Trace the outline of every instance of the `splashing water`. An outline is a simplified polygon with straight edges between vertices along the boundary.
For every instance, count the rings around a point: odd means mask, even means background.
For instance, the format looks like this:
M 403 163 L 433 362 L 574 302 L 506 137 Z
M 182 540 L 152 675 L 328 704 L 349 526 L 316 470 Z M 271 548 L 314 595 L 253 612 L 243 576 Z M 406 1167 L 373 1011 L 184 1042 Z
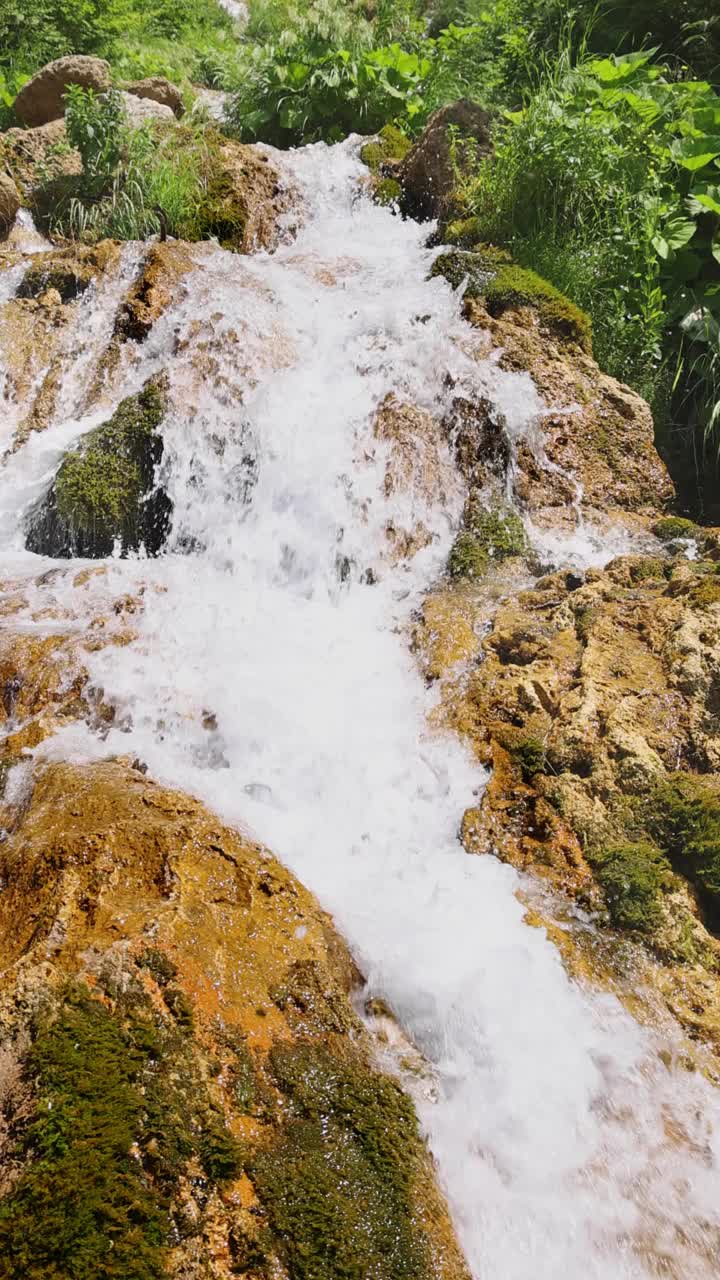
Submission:
M 531 380 L 478 361 L 457 300 L 443 280 L 429 280 L 425 231 L 373 205 L 357 190 L 362 171 L 354 143 L 306 148 L 281 159 L 305 197 L 304 222 L 293 245 L 247 260 L 204 246 L 181 301 L 168 311 L 120 373 L 117 399 L 162 369 L 169 373 L 173 408 L 164 432 L 163 479 L 174 503 L 173 536 L 166 556 L 110 562 L 106 588 L 121 594 L 148 584 L 136 642 L 90 655 L 92 677 L 118 709 L 115 727 L 102 745 L 74 730 L 54 749 L 135 753 L 159 779 L 190 790 L 270 846 L 331 909 L 375 992 L 387 999 L 434 1069 L 437 1095 L 418 1104 L 472 1271 L 481 1280 L 645 1280 L 653 1276 L 706 1280 L 718 1272 L 720 1112 L 716 1092 L 699 1076 L 671 1065 L 657 1034 L 636 1024 L 613 997 L 590 993 L 569 979 L 545 934 L 524 925 L 516 872 L 489 857 L 468 857 L 457 842 L 458 821 L 485 781 L 458 742 L 427 729 L 434 694 L 425 688 L 406 645 L 411 613 L 445 561 L 464 498 L 459 484 L 415 481 L 407 488 L 385 484 L 392 446 L 372 431 L 377 409 L 389 393 L 440 420 L 456 394 L 489 395 L 517 436 L 531 427 L 542 408 Z M 0 494 L 2 546 L 31 575 L 41 562 L 22 551 L 22 521 L 63 448 L 96 421 L 66 415 L 7 462 Z M 387 525 L 426 528 L 431 541 L 411 559 L 392 563 Z M 84 588 L 71 587 L 77 561 L 45 589 L 82 617 Z M 438 445 L 438 475 L 451 464 Z

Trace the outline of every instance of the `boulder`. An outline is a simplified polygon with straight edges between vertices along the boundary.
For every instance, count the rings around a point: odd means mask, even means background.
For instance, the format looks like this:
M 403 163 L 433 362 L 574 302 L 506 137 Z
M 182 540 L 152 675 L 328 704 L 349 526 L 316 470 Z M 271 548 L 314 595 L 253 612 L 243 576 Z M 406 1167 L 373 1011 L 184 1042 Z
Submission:
M 54 763 L 35 775 L 2 843 L 0 922 L 0 1047 L 3 1069 L 3 1169 L 0 1191 L 0 1250 L 9 1274 L 21 1275 L 28 1257 L 40 1273 L 69 1274 L 78 1255 L 94 1276 L 104 1269 L 109 1237 L 117 1274 L 138 1276 L 361 1275 L 386 1280 L 469 1280 L 410 1099 L 374 1062 L 374 1043 L 349 998 L 360 977 L 332 921 L 297 880 L 269 853 L 225 825 L 191 797 L 152 783 L 137 763 L 110 761 L 85 767 Z M 65 1229 L 48 1233 L 47 1213 L 59 1215 Z M 33 1159 L 30 1138 L 43 1147 L 43 1160 Z M 57 1142 L 56 1133 L 73 1133 L 73 1143 Z
M 154 100 L 133 95 L 131 92 L 120 90 L 121 96 L 128 123 L 134 128 L 142 125 L 148 121 L 156 121 L 164 123 L 174 122 L 176 118 L 171 107 L 162 104 Z
M 13 180 L 9 175 L 0 172 L 0 237 L 4 236 L 9 232 L 13 225 L 21 204 L 19 193 Z
M 163 76 L 152 76 L 131 82 L 125 82 L 122 86 L 125 92 L 138 98 L 153 101 L 163 106 L 169 107 L 176 117 L 181 117 L 185 110 L 181 90 Z
M 43 67 L 20 91 L 15 99 L 14 108 L 17 118 L 23 123 L 30 126 L 39 126 L 63 116 L 65 107 L 64 96 L 69 86 L 75 84 L 99 93 L 107 91 L 111 84 L 110 65 L 103 59 L 85 55 L 71 55 L 57 59 Z
M 397 176 L 401 189 L 400 205 L 404 212 L 413 217 L 423 220 L 443 217 L 448 213 L 457 179 L 458 168 L 492 151 L 489 113 L 471 101 L 463 99 L 442 108 L 431 116 L 423 132 L 397 169 Z
M 123 400 L 110 420 L 86 433 L 78 446 L 65 455 L 49 491 L 30 517 L 26 546 L 35 553 L 61 558 L 76 556 L 102 558 L 111 554 L 118 543 L 124 553 L 143 546 L 150 555 L 158 553 L 168 533 L 171 505 L 164 491 L 155 487 L 155 471 L 164 450 L 158 430 L 166 411 L 165 391 L 161 380 L 150 381 L 139 394 Z

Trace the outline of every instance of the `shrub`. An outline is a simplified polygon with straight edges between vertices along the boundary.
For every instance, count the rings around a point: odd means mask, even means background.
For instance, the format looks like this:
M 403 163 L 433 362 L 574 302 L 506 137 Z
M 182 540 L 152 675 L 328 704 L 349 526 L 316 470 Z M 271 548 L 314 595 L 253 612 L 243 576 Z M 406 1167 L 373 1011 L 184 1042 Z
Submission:
M 314 140 L 337 141 L 352 132 L 375 133 L 395 118 L 410 121 L 422 109 L 421 87 L 430 67 L 429 60 L 418 53 L 407 51 L 398 44 L 356 52 L 344 48 L 315 53 L 309 48 L 299 50 L 293 45 L 256 46 L 248 50 L 240 87 L 235 95 L 229 113 L 229 124 L 244 141 L 261 140 L 283 148 Z

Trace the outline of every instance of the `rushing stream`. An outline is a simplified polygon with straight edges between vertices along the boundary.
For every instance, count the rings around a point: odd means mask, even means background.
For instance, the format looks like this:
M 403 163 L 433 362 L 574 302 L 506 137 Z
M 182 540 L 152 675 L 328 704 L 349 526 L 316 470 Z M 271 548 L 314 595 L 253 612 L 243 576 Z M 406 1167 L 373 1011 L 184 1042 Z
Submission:
M 164 432 L 163 477 L 175 507 L 170 547 L 159 559 L 112 560 L 105 578 L 76 586 L 78 562 L 66 563 L 33 596 L 72 613 L 80 630 L 98 595 L 145 592 L 135 642 L 89 655 L 91 677 L 117 709 L 114 726 L 104 741 L 78 725 L 52 748 L 64 754 L 120 753 L 140 757 L 154 777 L 189 790 L 267 844 L 319 897 L 350 941 L 372 991 L 387 1000 L 436 1073 L 435 1097 L 420 1097 L 420 1111 L 473 1273 L 484 1280 L 614 1280 L 658 1276 L 703 1280 L 717 1274 L 720 1231 L 720 1110 L 716 1093 L 699 1075 L 673 1065 L 653 1032 L 636 1024 L 614 997 L 587 991 L 570 980 L 545 933 L 524 924 L 516 873 L 491 857 L 468 857 L 456 839 L 461 816 L 485 778 L 458 742 L 427 728 L 434 695 L 424 684 L 407 645 L 411 613 L 443 567 L 464 500 L 459 481 L 404 489 L 383 484 L 390 446 L 372 434 L 376 410 L 390 392 L 440 419 L 454 395 L 485 393 L 500 405 L 515 436 L 535 428 L 542 409 L 531 381 L 473 357 L 473 336 L 447 283 L 428 279 L 427 229 L 395 217 L 360 194 L 356 146 L 308 147 L 281 160 L 305 199 L 301 225 L 291 244 L 248 259 L 203 246 L 183 298 L 161 318 L 142 347 L 127 351 L 112 393 L 115 403 L 160 370 L 169 373 L 173 410 Z M 67 381 L 52 425 L 7 459 L 0 487 L 0 546 L 14 573 L 31 577 L 51 566 L 22 550 L 26 513 L 47 484 L 61 451 L 109 412 L 74 418 L 92 361 L 107 340 L 108 313 L 99 288 L 67 358 Z M 389 523 L 407 529 L 422 523 L 433 538 L 414 558 L 392 561 L 385 532 Z M 126 287 L 140 249 L 129 245 L 116 289 Z M 580 537 L 564 557 L 583 559 L 588 543 Z

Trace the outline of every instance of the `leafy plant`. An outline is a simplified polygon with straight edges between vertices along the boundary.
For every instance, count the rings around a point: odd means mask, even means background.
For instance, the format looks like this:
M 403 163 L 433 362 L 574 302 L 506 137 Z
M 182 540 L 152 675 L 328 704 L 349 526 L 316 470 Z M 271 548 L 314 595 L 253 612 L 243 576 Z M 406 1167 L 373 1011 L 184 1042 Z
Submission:
M 422 108 L 421 88 L 430 70 L 430 60 L 417 53 L 408 51 L 397 44 L 356 53 L 344 48 L 314 56 L 309 51 L 299 55 L 292 45 L 254 46 L 249 52 L 242 83 L 234 99 L 229 115 L 230 124 L 247 141 L 261 140 L 281 147 L 321 139 L 327 141 L 337 140 L 354 131 L 373 133 L 397 117 L 410 121 Z
M 574 67 L 569 52 L 546 71 L 546 78 L 526 108 L 507 114 L 496 134 L 496 159 L 480 167 L 461 194 L 466 210 L 476 216 L 479 237 L 509 246 L 520 263 L 533 267 L 591 314 L 598 363 L 654 399 L 660 420 L 674 425 L 663 444 L 671 452 L 678 429 L 699 443 L 699 452 L 720 435 L 720 99 L 708 83 L 673 79 L 649 51 L 584 60 Z

